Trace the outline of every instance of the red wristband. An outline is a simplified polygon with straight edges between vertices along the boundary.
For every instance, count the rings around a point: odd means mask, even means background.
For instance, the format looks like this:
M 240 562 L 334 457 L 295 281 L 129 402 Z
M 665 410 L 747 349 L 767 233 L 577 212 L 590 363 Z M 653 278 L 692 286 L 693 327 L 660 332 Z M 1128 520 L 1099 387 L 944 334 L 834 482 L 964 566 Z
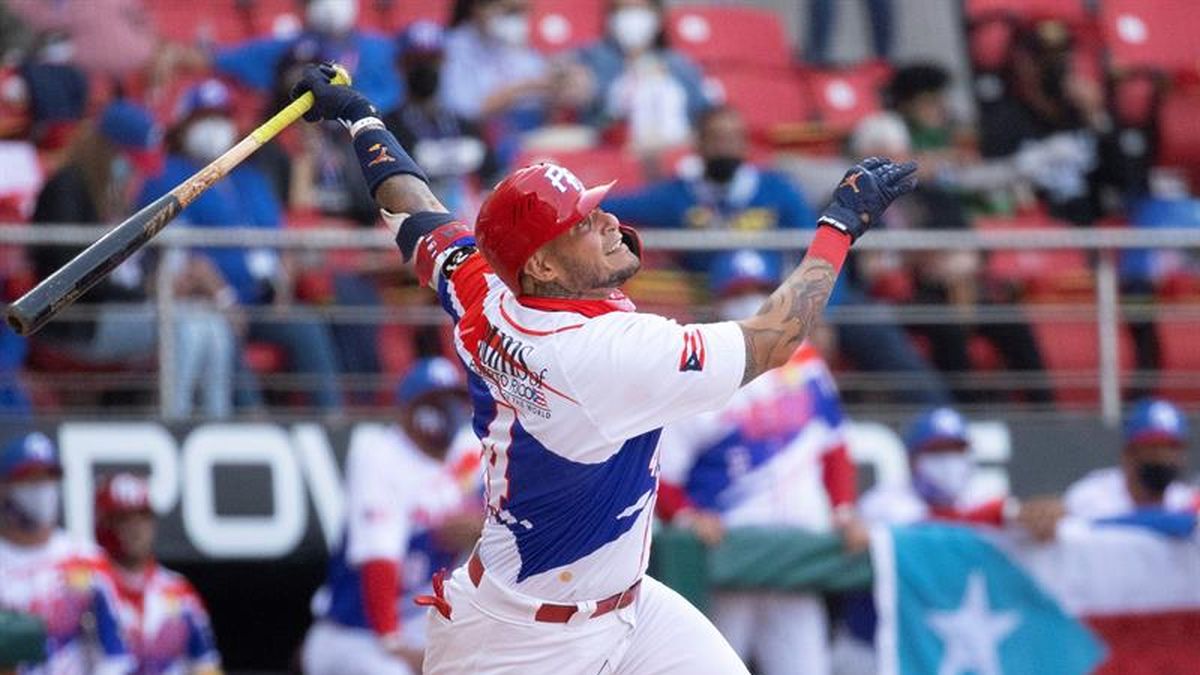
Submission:
M 822 259 L 828 262 L 833 266 L 835 274 L 839 273 L 843 265 L 851 244 L 850 236 L 830 226 L 818 226 L 816 233 L 805 255 L 811 255 Z

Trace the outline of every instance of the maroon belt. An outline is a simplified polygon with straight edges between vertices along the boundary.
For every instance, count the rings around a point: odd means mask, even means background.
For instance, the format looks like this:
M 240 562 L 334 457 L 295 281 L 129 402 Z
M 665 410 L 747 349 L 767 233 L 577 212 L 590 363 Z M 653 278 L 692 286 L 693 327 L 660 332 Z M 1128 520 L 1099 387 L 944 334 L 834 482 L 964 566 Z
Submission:
M 640 578 L 626 590 L 598 601 L 595 609 L 588 618 L 595 618 L 615 610 L 627 607 L 637 599 L 641 582 Z M 577 605 L 564 605 L 548 603 L 544 603 L 536 610 L 534 618 L 538 622 L 559 623 L 568 623 L 579 609 Z M 467 564 L 468 574 L 471 581 L 477 588 L 480 584 L 485 570 L 477 552 L 472 554 Z

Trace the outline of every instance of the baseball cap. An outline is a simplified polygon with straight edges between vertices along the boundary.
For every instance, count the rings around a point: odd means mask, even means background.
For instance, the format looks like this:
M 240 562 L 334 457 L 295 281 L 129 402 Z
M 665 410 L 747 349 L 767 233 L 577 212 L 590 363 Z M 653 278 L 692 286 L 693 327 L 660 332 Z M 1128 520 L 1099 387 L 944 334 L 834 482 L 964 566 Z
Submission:
M 402 57 L 421 55 L 436 55 L 444 52 L 445 36 L 445 31 L 439 24 L 428 20 L 416 20 L 398 34 L 396 46 L 397 54 Z
M 709 269 L 709 282 L 710 292 L 717 297 L 731 295 L 744 290 L 764 288 L 773 289 L 778 285 L 782 266 L 778 256 L 749 249 L 744 249 L 720 253 L 714 258 Z
M 448 359 L 441 357 L 435 357 L 418 360 L 401 381 L 397 389 L 396 396 L 399 403 L 406 404 L 428 393 L 439 391 L 460 391 L 465 389 L 465 381 L 459 369 Z
M 95 498 L 95 511 L 101 515 L 110 515 L 118 513 L 152 512 L 149 497 L 149 484 L 144 478 L 129 472 L 120 472 L 106 477 L 101 482 L 96 491 Z
M 520 272 L 531 255 L 544 245 L 566 232 L 599 205 L 616 181 L 588 188 L 569 169 L 553 163 L 539 163 L 519 169 L 500 182 L 481 206 L 476 226 L 476 236 L 479 249 L 497 276 L 516 294 L 520 293 Z
M 213 78 L 209 78 L 191 87 L 185 91 L 177 103 L 174 116 L 175 125 L 179 125 L 202 112 L 216 112 L 228 114 L 232 113 L 233 107 L 233 98 L 230 89 L 220 80 Z
M 1124 443 L 1126 448 L 1139 445 L 1160 444 L 1185 447 L 1189 433 L 1187 420 L 1175 405 L 1163 399 L 1144 399 L 1136 404 L 1126 420 L 1124 427 Z
M 124 151 L 138 168 L 148 174 L 156 173 L 161 164 L 163 131 L 148 109 L 126 100 L 118 99 L 109 104 L 101 113 L 98 127 L 100 132 L 104 137 Z
M 969 444 L 966 432 L 966 421 L 958 411 L 948 407 L 939 407 L 921 414 L 908 427 L 904 435 L 904 443 L 910 453 L 936 449 L 965 449 Z
M 55 475 L 61 475 L 61 469 L 56 448 L 51 440 L 42 432 L 29 432 L 10 439 L 0 450 L 0 480 L 15 480 L 37 471 L 47 471 Z

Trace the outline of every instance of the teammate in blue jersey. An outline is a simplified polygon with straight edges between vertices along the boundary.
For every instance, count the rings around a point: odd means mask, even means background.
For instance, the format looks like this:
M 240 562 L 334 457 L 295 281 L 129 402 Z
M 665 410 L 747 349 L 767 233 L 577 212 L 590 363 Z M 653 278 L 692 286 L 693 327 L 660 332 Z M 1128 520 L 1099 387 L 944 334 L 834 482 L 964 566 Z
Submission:
M 455 564 L 478 535 L 481 509 L 477 439 L 467 430 L 466 386 L 460 371 L 445 357 L 419 360 L 400 383 L 397 397 L 401 405 L 400 425 L 375 428 L 369 435 L 357 434 L 348 455 L 345 475 L 346 525 L 342 540 L 332 553 L 327 580 L 313 600 L 316 621 L 306 640 L 303 653 L 304 671 L 310 675 L 357 673 L 405 675 L 420 671 L 424 641 L 424 610 L 413 602 L 420 593 L 431 593 L 430 580 L 434 571 Z
M 426 673 L 638 673 L 723 674 L 747 672 L 734 651 L 702 614 L 667 587 L 645 575 L 658 482 L 658 440 L 663 424 L 722 407 L 742 385 L 788 360 L 818 318 L 853 240 L 867 231 L 891 201 L 912 188 L 914 166 L 871 157 L 853 168 L 839 185 L 803 262 L 749 320 L 685 325 L 636 310 L 618 288 L 638 271 L 640 245 L 635 232 L 598 207 L 612 184 L 587 188 L 566 168 L 546 163 L 522 168 L 500 182 L 482 206 L 474 231 L 454 219 L 430 191 L 423 173 L 385 128 L 373 105 L 350 87 L 331 85 L 332 67 L 307 70 L 297 90 L 315 94 L 310 119 L 340 120 L 348 128 L 368 185 L 421 283 L 435 289 L 453 322 L 455 348 L 468 370 L 474 429 L 483 444 L 487 515 L 477 549 L 449 578 L 435 576 L 424 666 Z

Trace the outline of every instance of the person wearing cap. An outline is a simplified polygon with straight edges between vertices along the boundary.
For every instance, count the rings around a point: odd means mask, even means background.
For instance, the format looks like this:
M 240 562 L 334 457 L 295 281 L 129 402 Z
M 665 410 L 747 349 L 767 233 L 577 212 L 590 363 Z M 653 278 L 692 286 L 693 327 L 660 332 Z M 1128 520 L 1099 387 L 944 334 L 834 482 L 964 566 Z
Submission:
M 342 539 L 333 550 L 325 583 L 312 600 L 316 620 L 305 641 L 302 653 L 303 672 L 313 675 L 350 673 L 404 674 L 421 672 L 422 651 L 425 645 L 424 611 L 413 601 L 422 595 L 432 596 L 431 577 L 436 569 L 448 566 L 464 555 L 477 537 L 482 516 L 479 483 L 478 442 L 467 428 L 466 383 L 460 370 L 447 359 L 439 357 L 418 360 L 398 385 L 399 424 L 375 428 L 367 435 L 357 435 L 347 457 L 345 473 L 346 525 Z
M 1067 515 L 1096 520 L 1125 516 L 1139 510 L 1158 510 L 1170 512 L 1200 511 L 1200 494 L 1195 487 L 1183 481 L 1189 438 L 1189 427 L 1186 417 L 1172 402 L 1161 399 L 1145 399 L 1137 402 L 1129 412 L 1123 428 L 1123 443 L 1118 466 L 1093 470 L 1067 488 L 1063 498 L 1063 507 Z
M 405 261 L 411 261 L 420 284 L 434 289 L 454 324 L 455 349 L 467 370 L 476 432 L 483 444 L 487 505 L 483 532 L 471 557 L 450 576 L 435 575 L 424 667 L 426 673 L 746 673 L 745 665 L 712 624 L 682 597 L 645 574 L 658 486 L 658 443 L 663 425 L 724 407 L 737 389 L 769 370 L 784 365 L 805 338 L 823 308 L 853 240 L 866 232 L 893 199 L 911 189 L 914 166 L 871 157 L 847 172 L 823 216 L 804 263 L 783 282 L 754 317 L 746 320 L 684 325 L 636 309 L 619 288 L 640 269 L 640 245 L 635 231 L 599 207 L 613 183 L 587 187 L 565 167 L 544 163 L 520 168 L 501 181 L 482 205 L 473 231 L 450 215 L 429 189 L 424 173 L 387 130 L 370 102 L 351 87 L 332 85 L 333 68 L 313 66 L 295 91 L 314 93 L 309 119 L 339 120 L 347 127 L 368 183 Z
M 94 532 L 96 541 L 105 552 L 113 568 L 118 600 L 118 617 L 138 673 L 188 673 L 192 675 L 219 675 L 220 659 L 211 630 L 207 612 L 199 595 L 187 579 L 157 562 L 153 550 L 157 525 L 155 515 L 150 503 L 149 486 L 144 478 L 128 472 L 119 472 L 102 478 L 96 490 L 94 504 Z
M 290 371 L 312 376 L 310 398 L 315 406 L 330 413 L 342 410 L 343 396 L 338 384 L 339 362 L 330 328 L 313 313 L 293 302 L 294 287 L 289 262 L 273 249 L 259 248 L 212 247 L 200 250 L 188 257 L 209 262 L 219 274 L 211 283 L 197 288 L 195 296 L 226 312 L 240 308 L 287 308 L 287 316 L 277 320 L 265 312 L 256 312 L 244 319 L 235 312 L 237 324 L 244 324 L 245 339 L 278 345 L 285 351 Z M 218 79 L 206 79 L 185 91 L 177 104 L 169 140 L 170 150 L 163 173 L 146 184 L 139 201 L 144 205 L 165 194 L 231 147 L 238 139 L 231 90 Z M 243 163 L 195 199 L 179 216 L 177 223 L 199 228 L 224 228 L 245 227 L 272 230 L 282 227 L 282 208 L 264 175 L 252 164 Z M 238 406 L 253 407 L 261 404 L 260 392 L 248 372 L 239 372 L 239 385 L 235 393 Z M 241 369 L 241 359 L 233 349 L 232 363 Z
M 783 367 L 768 372 L 739 390 L 724 409 L 691 417 L 664 428 L 660 443 L 662 480 L 659 491 L 659 515 L 694 528 L 713 515 L 723 527 L 770 526 L 825 532 L 836 529 L 843 533 L 848 551 L 862 551 L 867 547 L 867 533 L 855 514 L 856 473 L 846 448 L 845 419 L 834 380 L 818 350 L 806 340 Z M 763 675 L 830 672 L 828 624 L 822 597 L 789 593 L 765 600 L 762 593 L 722 591 L 713 594 L 712 621 L 744 660 L 753 659 Z M 708 279 L 720 320 L 742 320 L 754 314 L 777 284 L 782 272 L 776 259 L 752 250 L 736 250 L 716 256 Z M 708 528 L 696 532 L 704 539 Z
M 63 471 L 53 441 L 39 431 L 7 436 L 0 446 L 0 609 L 37 615 L 47 626 L 47 661 L 22 673 L 93 673 L 111 675 L 131 672 L 132 664 L 118 622 L 115 590 L 107 561 L 96 547 L 76 541 L 57 525 L 60 499 L 59 482 Z
M 416 21 L 403 30 L 397 41 L 397 65 L 407 84 L 407 98 L 401 106 L 384 118 L 384 122 L 405 149 L 426 171 L 432 191 L 451 212 L 468 219 L 474 216 L 478 208 L 476 183 L 489 184 L 496 169 L 494 155 L 484 141 L 478 125 L 450 110 L 441 100 L 441 73 L 445 50 L 445 32 L 439 25 L 430 21 Z

